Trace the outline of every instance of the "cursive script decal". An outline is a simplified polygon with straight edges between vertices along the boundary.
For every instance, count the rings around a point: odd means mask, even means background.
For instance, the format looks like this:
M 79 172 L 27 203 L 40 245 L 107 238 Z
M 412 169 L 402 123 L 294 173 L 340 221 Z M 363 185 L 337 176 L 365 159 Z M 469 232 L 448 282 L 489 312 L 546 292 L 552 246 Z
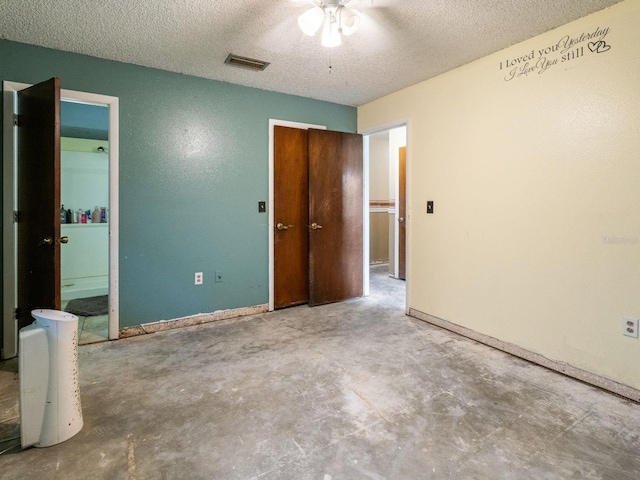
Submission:
M 611 29 L 598 27 L 594 31 L 584 32 L 575 36 L 565 35 L 555 43 L 542 48 L 533 49 L 528 53 L 501 61 L 498 68 L 505 71 L 504 80 L 509 81 L 517 78 L 526 77 L 533 73 L 542 74 L 555 66 L 584 56 L 585 52 L 604 53 L 610 50 L 612 46 L 603 41 Z M 588 50 L 583 46 L 586 41 Z

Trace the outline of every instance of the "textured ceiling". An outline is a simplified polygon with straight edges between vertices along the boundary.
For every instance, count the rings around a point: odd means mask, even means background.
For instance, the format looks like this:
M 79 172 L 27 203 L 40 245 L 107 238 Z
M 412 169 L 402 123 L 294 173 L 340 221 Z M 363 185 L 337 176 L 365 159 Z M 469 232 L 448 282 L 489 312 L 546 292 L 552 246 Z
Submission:
M 353 0 L 351 5 L 362 13 L 361 27 L 356 34 L 345 38 L 341 46 L 331 49 L 321 47 L 319 37 L 305 37 L 298 28 L 295 19 L 311 5 L 306 0 L 0 0 L 0 38 L 270 90 L 357 106 L 442 73 L 616 3 L 621 0 Z M 256 72 L 225 65 L 224 60 L 231 53 L 271 62 L 266 71 Z

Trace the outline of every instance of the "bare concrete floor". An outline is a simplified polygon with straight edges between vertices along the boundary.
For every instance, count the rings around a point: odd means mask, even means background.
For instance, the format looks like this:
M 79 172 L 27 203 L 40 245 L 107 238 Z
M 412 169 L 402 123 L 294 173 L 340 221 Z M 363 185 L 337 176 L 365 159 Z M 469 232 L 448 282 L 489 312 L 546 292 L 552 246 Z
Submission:
M 312 479 L 316 480 L 377 479 L 640 479 L 640 406 L 403 315 L 403 299 L 386 293 L 401 294 L 404 284 L 379 275 L 372 280 L 372 296 L 320 308 L 297 307 L 266 314 L 80 347 L 81 389 L 85 426 L 79 434 L 58 446 L 21 450 L 12 436 L 18 436 L 16 363 L 4 362 L 0 371 L 0 441 L 0 477 L 4 479 Z

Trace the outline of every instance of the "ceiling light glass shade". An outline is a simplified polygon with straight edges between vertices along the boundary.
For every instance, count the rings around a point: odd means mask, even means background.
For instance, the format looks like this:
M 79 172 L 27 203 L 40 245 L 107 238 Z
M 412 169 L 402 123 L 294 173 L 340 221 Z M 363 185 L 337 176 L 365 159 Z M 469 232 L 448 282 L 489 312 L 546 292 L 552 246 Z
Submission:
M 333 23 L 330 19 L 330 14 L 328 14 L 324 24 L 321 42 L 322 46 L 327 47 L 338 47 L 341 43 L 341 35 L 338 27 L 338 23 L 334 19 Z
M 342 34 L 347 35 L 351 35 L 356 32 L 360 24 L 360 18 L 358 14 L 353 10 L 343 7 L 338 11 L 339 19 L 339 23 Z
M 322 24 L 325 17 L 323 9 L 317 6 L 315 6 L 298 17 L 298 24 L 303 33 L 309 36 L 314 36 L 319 29 Z

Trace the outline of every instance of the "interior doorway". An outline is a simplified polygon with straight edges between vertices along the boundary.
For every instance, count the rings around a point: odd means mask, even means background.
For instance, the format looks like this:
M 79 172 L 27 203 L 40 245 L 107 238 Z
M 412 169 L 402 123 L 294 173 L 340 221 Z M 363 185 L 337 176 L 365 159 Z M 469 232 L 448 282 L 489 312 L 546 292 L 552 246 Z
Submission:
M 406 233 L 408 222 L 406 198 L 407 177 L 406 172 L 406 159 L 407 129 L 405 123 L 397 126 L 378 130 L 365 135 L 365 162 L 368 172 L 368 232 L 369 254 L 367 262 L 369 276 L 385 271 L 389 277 L 401 281 L 406 281 L 407 244 Z
M 11 358 L 17 355 L 18 322 L 16 318 L 17 293 L 16 266 L 18 262 L 17 231 L 14 214 L 17 210 L 17 151 L 18 129 L 14 122 L 17 117 L 17 93 L 30 85 L 4 81 L 3 86 L 3 146 L 3 284 L 2 359 Z M 119 330 L 118 305 L 118 178 L 118 98 L 109 96 L 60 89 L 60 100 L 108 108 L 108 206 L 108 274 L 108 322 L 107 335 L 109 339 L 117 339 Z M 61 220 L 61 211 L 58 210 L 58 220 Z
M 61 236 L 68 238 L 68 243 L 61 250 L 61 310 L 78 315 L 78 345 L 108 340 L 109 233 L 109 107 L 66 100 L 61 102 L 61 149 L 60 172 Z

